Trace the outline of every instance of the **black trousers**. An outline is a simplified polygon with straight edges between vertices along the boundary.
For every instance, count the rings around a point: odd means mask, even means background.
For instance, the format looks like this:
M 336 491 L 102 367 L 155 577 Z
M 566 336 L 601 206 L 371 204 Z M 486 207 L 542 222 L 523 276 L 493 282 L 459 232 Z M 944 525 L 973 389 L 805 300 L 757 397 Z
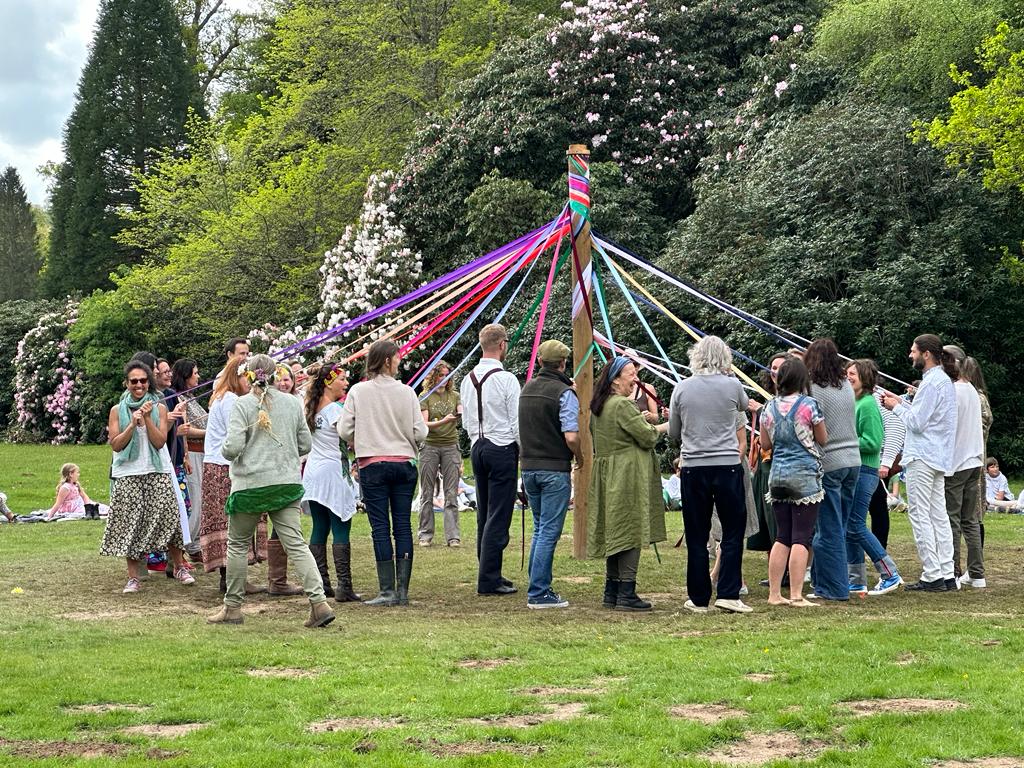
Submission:
M 871 523 L 871 533 L 876 537 L 883 548 L 887 550 L 887 545 L 890 527 L 890 520 L 887 499 L 888 494 L 884 483 L 879 482 L 869 502 L 869 511 Z
M 707 543 L 710 535 L 713 508 L 717 510 L 722 527 L 721 562 L 716 595 L 722 599 L 738 599 L 742 580 L 741 572 L 746 510 L 742 467 L 737 463 L 730 465 L 683 467 L 681 471 L 681 489 L 685 537 L 687 548 L 687 589 L 689 598 L 698 606 L 708 606 L 712 594 Z
M 485 438 L 479 438 L 474 445 L 471 454 L 471 463 L 475 477 L 477 500 L 477 522 L 478 592 L 493 592 L 501 585 L 503 553 L 509 542 L 509 531 L 517 493 L 517 475 L 519 452 L 518 445 L 514 443 L 504 446 L 497 446 Z

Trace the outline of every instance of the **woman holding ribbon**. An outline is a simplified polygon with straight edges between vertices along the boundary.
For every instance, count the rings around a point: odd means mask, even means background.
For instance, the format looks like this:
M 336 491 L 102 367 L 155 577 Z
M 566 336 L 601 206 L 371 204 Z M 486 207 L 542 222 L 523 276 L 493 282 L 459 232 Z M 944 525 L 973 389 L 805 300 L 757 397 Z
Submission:
M 632 396 L 637 380 L 636 366 L 627 358 L 619 356 L 612 359 L 603 369 L 595 385 L 591 405 L 591 428 L 595 455 L 588 501 L 587 549 L 590 557 L 603 557 L 606 561 L 606 577 L 603 606 L 624 611 L 650 611 L 652 606 L 636 594 L 637 573 L 642 547 L 666 539 L 664 511 L 658 461 L 653 449 L 661 433 L 667 430 L 668 423 L 652 426 L 634 404 Z
M 172 467 L 167 445 L 168 410 L 156 394 L 152 370 L 141 361 L 131 361 L 125 367 L 125 390 L 116 406 L 111 408 L 108 421 L 108 442 L 114 453 L 111 471 L 111 490 L 110 509 L 100 548 L 100 554 L 126 558 L 128 578 L 123 593 L 139 592 L 139 562 L 151 551 L 169 551 L 174 565 L 174 578 L 184 585 L 194 584 L 194 579 L 183 565 L 182 547 L 183 539 L 177 502 L 172 484 Z

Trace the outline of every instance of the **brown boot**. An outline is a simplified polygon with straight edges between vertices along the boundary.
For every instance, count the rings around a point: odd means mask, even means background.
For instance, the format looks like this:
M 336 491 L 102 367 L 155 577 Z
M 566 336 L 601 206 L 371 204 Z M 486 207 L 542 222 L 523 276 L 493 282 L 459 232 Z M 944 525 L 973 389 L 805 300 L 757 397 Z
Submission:
M 207 619 L 207 623 L 214 624 L 243 624 L 243 615 L 241 609 L 236 607 L 231 607 L 224 605 L 220 611 Z
M 327 559 L 326 544 L 311 544 L 309 546 L 310 551 L 313 556 L 323 583 L 324 592 L 326 597 L 335 597 L 335 593 L 331 585 Z
M 267 587 L 263 585 L 255 585 L 246 580 L 244 590 L 246 595 L 250 595 L 264 593 L 268 591 Z
M 327 626 L 335 619 L 335 615 L 325 600 L 318 603 L 312 603 L 310 615 L 306 622 L 304 622 L 304 626 L 310 628 Z
M 279 540 L 271 539 L 268 542 L 268 595 L 273 596 L 293 596 L 303 594 L 304 590 L 301 587 L 287 583 L 287 570 L 288 558 L 283 546 Z
M 360 602 L 362 597 L 354 592 L 351 574 L 351 545 L 335 543 L 333 547 L 333 557 L 338 580 L 335 595 L 336 602 Z

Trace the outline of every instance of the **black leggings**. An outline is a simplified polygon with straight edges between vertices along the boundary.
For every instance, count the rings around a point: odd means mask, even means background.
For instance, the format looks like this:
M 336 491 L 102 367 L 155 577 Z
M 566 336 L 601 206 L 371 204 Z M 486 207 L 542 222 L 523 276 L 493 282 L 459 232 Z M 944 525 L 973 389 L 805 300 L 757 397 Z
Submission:
M 883 482 L 879 482 L 869 502 L 869 510 L 871 525 L 871 533 L 877 538 L 883 549 L 887 549 L 887 545 L 890 528 L 890 520 L 886 487 Z
M 626 581 L 635 582 L 637 575 L 641 552 L 640 548 L 634 548 L 616 553 L 606 558 L 606 578 L 613 581 Z
M 821 503 L 817 502 L 808 504 L 794 504 L 789 502 L 773 501 L 772 504 L 777 522 L 776 542 L 784 546 L 791 547 L 795 545 L 802 545 L 810 550 Z

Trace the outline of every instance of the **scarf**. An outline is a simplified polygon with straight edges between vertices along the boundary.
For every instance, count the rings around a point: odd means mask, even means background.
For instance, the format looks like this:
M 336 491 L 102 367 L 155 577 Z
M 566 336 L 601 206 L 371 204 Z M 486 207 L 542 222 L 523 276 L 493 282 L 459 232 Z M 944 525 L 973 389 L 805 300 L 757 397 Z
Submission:
M 131 398 L 130 392 L 126 390 L 122 395 L 118 404 L 118 414 L 119 428 L 122 432 L 132 420 L 132 412 L 136 411 L 147 402 L 152 402 L 154 406 L 152 413 L 152 418 L 155 425 L 159 426 L 159 413 L 158 404 L 160 400 L 152 392 L 148 392 L 140 399 L 136 401 Z M 123 450 L 114 454 L 114 464 L 119 465 L 134 461 L 139 457 L 140 443 L 137 430 L 133 429 L 130 441 Z M 159 469 L 161 465 L 160 453 L 147 438 L 146 443 L 149 447 L 150 459 L 154 468 Z

